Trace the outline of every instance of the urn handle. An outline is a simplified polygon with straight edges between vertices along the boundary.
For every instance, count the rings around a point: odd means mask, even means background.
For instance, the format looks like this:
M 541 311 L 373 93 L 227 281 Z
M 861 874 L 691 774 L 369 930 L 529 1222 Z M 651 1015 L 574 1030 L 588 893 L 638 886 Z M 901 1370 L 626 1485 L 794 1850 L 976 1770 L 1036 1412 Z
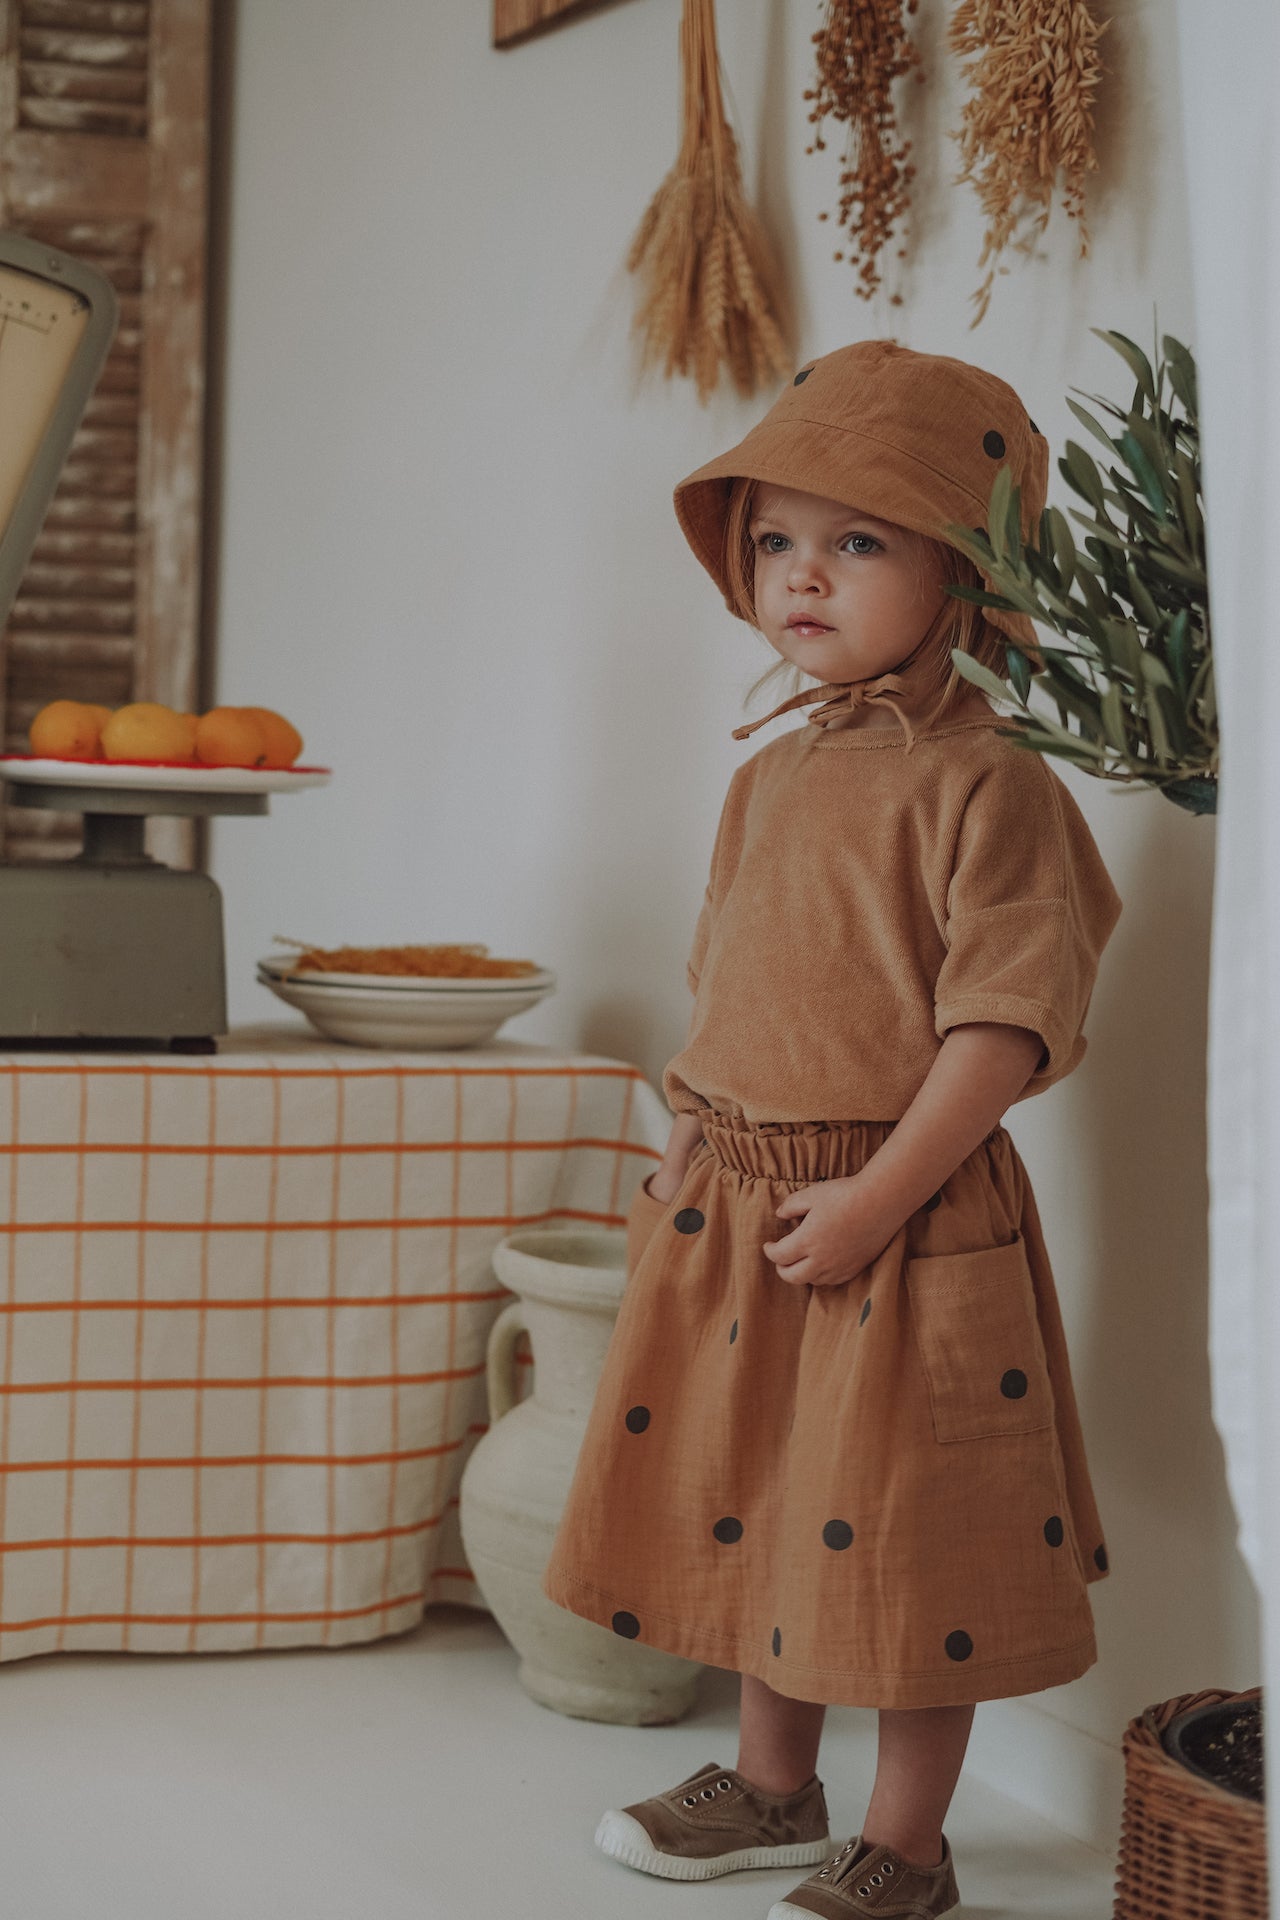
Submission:
M 516 1404 L 515 1377 L 515 1347 L 520 1334 L 526 1331 L 525 1306 L 523 1300 L 515 1299 L 499 1314 L 490 1331 L 487 1347 L 487 1384 L 490 1424 L 495 1425 Z

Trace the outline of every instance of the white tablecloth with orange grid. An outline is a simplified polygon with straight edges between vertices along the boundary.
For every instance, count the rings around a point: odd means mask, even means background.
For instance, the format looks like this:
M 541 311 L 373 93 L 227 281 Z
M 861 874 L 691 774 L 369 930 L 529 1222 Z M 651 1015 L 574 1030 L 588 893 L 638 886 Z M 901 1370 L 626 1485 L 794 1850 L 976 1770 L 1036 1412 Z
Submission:
M 504 1233 L 552 1220 L 622 1226 L 633 1188 L 654 1165 L 671 1126 L 666 1104 L 631 1064 L 501 1041 L 450 1053 L 381 1052 L 319 1042 L 301 1024 L 238 1029 L 215 1055 L 0 1053 L 0 1660 L 64 1650 L 197 1652 L 356 1642 L 410 1629 L 433 1601 L 482 1604 L 463 1553 L 456 1510 L 462 1469 L 488 1418 L 483 1356 L 489 1329 L 506 1298 L 490 1259 Z

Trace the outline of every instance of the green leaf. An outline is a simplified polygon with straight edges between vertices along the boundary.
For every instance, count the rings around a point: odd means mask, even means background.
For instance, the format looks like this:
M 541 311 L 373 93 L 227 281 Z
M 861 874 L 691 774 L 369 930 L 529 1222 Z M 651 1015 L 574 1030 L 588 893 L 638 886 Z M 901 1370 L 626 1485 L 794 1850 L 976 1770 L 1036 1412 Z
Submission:
M 1190 626 L 1190 613 L 1184 608 L 1175 615 L 1170 625 L 1166 645 L 1166 656 L 1169 662 L 1177 688 L 1185 702 L 1188 688 L 1189 672 L 1188 646 Z
M 1194 417 L 1198 414 L 1197 370 L 1193 355 L 1188 348 L 1171 335 L 1165 335 L 1161 347 L 1167 363 L 1170 383 L 1176 396 L 1190 415 Z
M 1113 683 L 1104 692 L 1101 703 L 1101 717 L 1104 731 L 1110 745 L 1128 761 L 1130 756 L 1129 744 L 1125 731 L 1120 687 Z
M 1013 601 L 1001 595 L 965 585 L 948 584 L 943 590 L 950 596 L 970 603 L 1001 610 L 1012 611 L 1019 610 Z
M 1120 440 L 1120 447 L 1141 488 L 1144 497 L 1153 510 L 1163 513 L 1166 505 L 1165 489 L 1159 474 L 1132 430 L 1127 430 Z
M 1028 662 L 1024 654 L 1013 644 L 1007 643 L 1005 647 L 1005 655 L 1009 678 L 1016 692 L 1025 705 L 1031 686 L 1031 674 Z
M 1159 626 L 1161 616 L 1147 588 L 1141 579 L 1131 560 L 1126 569 L 1130 596 L 1136 612 L 1148 627 L 1153 630 Z
M 1074 491 L 1105 516 L 1105 490 L 1095 462 L 1079 444 L 1069 440 L 1066 444 L 1064 457 L 1059 460 L 1059 468 Z
M 987 528 L 993 553 L 997 559 L 1004 560 L 1008 551 L 1005 538 L 1008 511 L 1013 484 L 1011 467 L 1005 462 L 999 469 L 994 480 L 990 497 L 987 518 Z
M 993 672 L 962 649 L 953 647 L 950 651 L 952 664 L 963 678 L 979 688 L 991 698 L 1007 701 L 1014 697 L 1008 684 L 1002 680 Z
M 1098 439 L 1109 452 L 1113 454 L 1118 451 L 1117 443 L 1093 417 L 1080 405 L 1068 398 L 1067 404 L 1072 413 L 1082 425 Z
M 1138 383 L 1140 389 L 1155 403 L 1156 397 L 1156 384 L 1151 364 L 1138 346 L 1125 336 L 1117 332 L 1095 328 L 1090 330 L 1110 346 L 1125 360 Z

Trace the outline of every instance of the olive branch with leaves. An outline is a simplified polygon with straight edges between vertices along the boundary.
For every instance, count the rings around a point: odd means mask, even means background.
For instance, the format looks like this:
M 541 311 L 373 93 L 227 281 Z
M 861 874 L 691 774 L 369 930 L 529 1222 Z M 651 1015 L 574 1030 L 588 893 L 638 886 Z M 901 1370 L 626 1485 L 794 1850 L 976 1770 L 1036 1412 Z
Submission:
M 956 671 L 990 697 L 1023 708 L 1000 733 L 1026 749 L 1067 759 L 1091 774 L 1133 788 L 1153 788 L 1197 814 L 1216 811 L 1218 733 L 1205 553 L 1196 369 L 1190 349 L 1168 334 L 1159 342 L 1152 362 L 1133 341 L 1115 331 L 1092 330 L 1123 358 L 1136 379 L 1133 401 L 1127 410 L 1098 395 L 1083 394 L 1109 418 L 1106 426 L 1069 398 L 1073 415 L 1108 452 L 1103 471 L 1085 448 L 1069 440 L 1058 470 L 1086 510 L 1045 507 L 1034 543 L 1022 539 L 1019 491 L 1007 466 L 996 476 L 985 532 L 952 525 L 947 534 L 981 569 L 995 591 L 953 586 L 948 592 L 977 604 L 1026 614 L 1069 644 L 1038 647 L 1045 669 L 1035 677 L 1057 708 L 1058 724 L 1028 705 L 1033 668 L 1018 641 L 1006 641 L 1007 681 L 958 648 L 950 653 Z M 1069 522 L 1084 528 L 1081 547 Z

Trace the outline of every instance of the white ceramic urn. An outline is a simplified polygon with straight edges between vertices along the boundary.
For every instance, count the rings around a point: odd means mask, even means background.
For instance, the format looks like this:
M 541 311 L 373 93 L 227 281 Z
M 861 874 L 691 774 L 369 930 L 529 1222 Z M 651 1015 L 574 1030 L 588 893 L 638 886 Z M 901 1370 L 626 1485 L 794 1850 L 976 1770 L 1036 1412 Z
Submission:
M 488 1346 L 490 1426 L 467 1462 L 460 1488 L 460 1523 L 465 1551 L 482 1597 L 520 1657 L 519 1680 L 534 1700 L 571 1716 L 631 1725 L 669 1724 L 681 1718 L 694 1703 L 699 1665 L 626 1639 L 551 1602 L 540 1585 L 563 1510 L 625 1283 L 626 1236 L 623 1231 L 540 1227 L 511 1234 L 495 1249 L 494 1268 L 500 1280 L 517 1295 L 493 1323 Z M 514 1377 L 516 1340 L 527 1330 L 535 1362 L 533 1393 L 517 1404 Z

